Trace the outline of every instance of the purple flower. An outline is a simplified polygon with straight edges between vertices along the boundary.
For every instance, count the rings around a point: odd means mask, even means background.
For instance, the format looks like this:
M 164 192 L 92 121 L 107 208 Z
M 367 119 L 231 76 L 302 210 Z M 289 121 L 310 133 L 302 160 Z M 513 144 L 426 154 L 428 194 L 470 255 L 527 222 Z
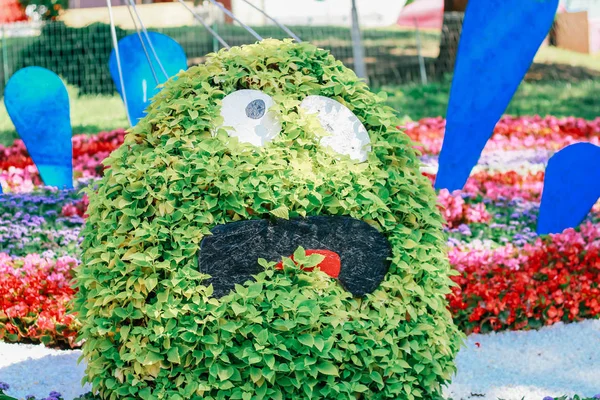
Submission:
M 554 400 L 554 397 L 548 396 L 547 396 L 542 399 L 544 400 Z
M 464 224 L 461 224 L 457 229 L 457 231 L 461 234 L 465 236 L 471 236 L 472 234 L 472 233 L 468 225 Z
M 455 238 L 449 237 L 448 240 L 448 245 L 453 247 L 457 247 L 461 245 L 461 241 L 460 240 Z
M 592 397 L 595 399 L 600 399 L 600 393 L 595 395 Z
M 0 391 L 5 391 L 9 389 L 10 387 L 7 383 L 1 382 L 0 383 Z
M 35 396 L 33 395 L 27 395 L 25 398 L 25 400 L 35 400 Z
M 50 398 L 51 397 L 59 398 L 62 397 L 62 394 L 56 391 L 51 391 L 49 394 Z

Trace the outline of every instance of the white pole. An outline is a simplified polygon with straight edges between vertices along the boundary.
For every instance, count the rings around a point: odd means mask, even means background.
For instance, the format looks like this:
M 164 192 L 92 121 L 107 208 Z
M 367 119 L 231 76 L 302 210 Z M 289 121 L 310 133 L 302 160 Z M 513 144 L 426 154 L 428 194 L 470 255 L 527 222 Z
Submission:
M 264 0 L 263 0 L 262 5 L 262 9 L 253 4 L 250 0 L 242 0 L 247 4 L 256 10 L 260 12 L 263 16 L 263 25 L 266 25 L 266 17 L 272 21 L 294 39 L 297 42 L 301 44 L 302 40 L 288 28 L 277 20 L 269 15 L 264 10 Z
M 117 36 L 114 22 L 112 9 L 111 0 L 107 0 L 107 4 L 109 13 L 110 24 L 112 40 L 115 52 L 117 66 L 121 88 L 122 95 L 125 106 L 126 115 L 131 125 L 133 125 L 133 122 L 130 117 L 127 100 L 126 93 L 123 76 L 120 56 L 119 52 Z
M 359 78 L 367 80 L 367 76 L 365 63 L 364 56 L 364 50 L 361 41 L 361 37 L 359 21 L 357 9 L 356 4 L 356 0 L 352 0 L 352 27 L 351 31 L 352 37 L 353 48 L 354 68 L 355 72 Z
M 416 34 L 416 40 L 418 56 L 420 71 L 421 77 L 421 81 L 423 85 L 427 84 L 427 77 L 424 59 L 423 57 L 421 43 L 420 32 L 417 19 L 415 17 L 414 22 L 415 20 Z
M 205 22 L 203 18 L 186 4 L 184 0 L 178 0 L 194 17 L 194 18 L 200 22 L 209 33 L 225 47 L 225 48 L 230 49 L 230 47 L 228 43 L 214 30 Z M 215 52 L 217 51 L 216 49 Z
M 163 73 L 167 81 L 170 78 L 168 74 L 162 64 L 152 44 L 150 37 L 141 17 L 138 12 L 134 0 L 128 0 L 139 22 L 143 32 L 148 42 L 149 47 L 155 58 L 159 67 Z
M 247 31 L 252 35 L 259 41 L 262 41 L 263 39 L 257 32 L 245 24 L 240 20 L 230 11 L 226 8 L 219 2 L 215 0 L 209 0 L 212 4 L 216 5 L 222 12 L 237 22 Z

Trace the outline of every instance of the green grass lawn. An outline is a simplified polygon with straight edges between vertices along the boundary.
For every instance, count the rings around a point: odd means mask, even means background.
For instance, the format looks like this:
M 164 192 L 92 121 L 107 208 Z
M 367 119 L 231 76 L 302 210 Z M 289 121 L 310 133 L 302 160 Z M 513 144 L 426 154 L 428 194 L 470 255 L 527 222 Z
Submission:
M 506 113 L 512 115 L 552 115 L 560 117 L 571 116 L 593 119 L 600 116 L 600 80 L 587 80 L 575 83 L 565 82 L 552 82 L 522 83 L 510 104 Z M 398 111 L 400 115 L 407 116 L 414 120 L 426 117 L 445 116 L 449 96 L 450 82 L 432 83 L 424 86 L 415 84 L 407 85 L 400 87 L 388 87 L 383 89 L 389 93 L 388 103 Z

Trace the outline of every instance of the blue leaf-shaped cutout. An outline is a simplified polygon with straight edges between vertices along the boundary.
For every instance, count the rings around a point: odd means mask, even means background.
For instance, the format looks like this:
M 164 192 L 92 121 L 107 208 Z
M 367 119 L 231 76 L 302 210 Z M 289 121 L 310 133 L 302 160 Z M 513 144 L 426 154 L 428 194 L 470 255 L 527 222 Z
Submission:
M 70 109 L 68 93 L 66 87 L 58 75 L 51 71 L 40 67 L 28 67 L 20 70 L 12 76 L 6 86 L 4 93 L 5 106 L 17 132 L 23 141 L 43 180 L 46 185 L 61 188 L 73 188 L 72 150 L 72 131 L 70 121 Z
M 578 226 L 583 220 L 600 197 L 600 147 L 587 143 L 577 143 L 564 148 L 551 157 L 546 168 L 544 183 L 537 228 L 537 234 L 560 233 L 566 229 Z
M 462 188 L 479 158 L 484 147 L 491 135 L 496 124 L 502 115 L 531 64 L 540 45 L 549 31 L 558 6 L 558 0 L 487 0 L 469 2 L 465 14 L 447 112 L 447 122 L 442 150 L 439 159 L 439 169 L 435 184 L 436 189 L 446 188 L 451 191 Z
M 150 99 L 159 91 L 156 80 L 161 84 L 165 82 L 167 78 L 156 59 L 145 35 L 141 35 L 153 67 L 155 75 L 152 71 L 140 39 L 140 35 L 135 33 L 125 37 L 119 41 L 118 45 L 129 114 L 131 124 L 135 125 L 145 114 L 145 110 L 150 103 Z M 148 32 L 151 44 L 169 78 L 181 71 L 187 69 L 187 59 L 182 47 L 174 40 L 168 36 L 154 32 Z M 111 75 L 119 93 L 123 96 L 118 70 L 116 55 L 114 48 L 109 59 L 109 67 Z

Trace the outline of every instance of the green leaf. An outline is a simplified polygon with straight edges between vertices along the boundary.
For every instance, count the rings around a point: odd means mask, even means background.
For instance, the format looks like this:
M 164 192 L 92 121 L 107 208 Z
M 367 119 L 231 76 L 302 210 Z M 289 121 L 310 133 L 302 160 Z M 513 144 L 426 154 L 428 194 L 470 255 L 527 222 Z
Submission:
M 178 350 L 176 347 L 172 347 L 167 353 L 167 358 L 170 362 L 178 364 L 181 362 Z
M 232 333 L 236 331 L 238 329 L 239 325 L 232 321 L 228 321 L 227 323 L 221 326 L 221 329 Z
M 325 256 L 321 254 L 315 254 L 312 254 L 305 259 L 303 263 L 302 263 L 304 267 L 309 268 L 315 267 L 316 266 L 320 264 L 325 258 Z
M 229 366 L 226 367 L 220 366 L 218 368 L 218 376 L 221 381 L 225 381 L 232 377 L 235 371 L 233 367 Z
M 314 338 L 312 335 L 308 334 L 303 334 L 305 335 L 301 335 L 297 338 L 299 342 L 306 346 L 311 347 L 314 345 Z
M 158 282 L 158 279 L 155 277 L 149 277 L 145 279 L 145 285 L 148 291 L 152 291 L 156 286 Z
M 294 261 L 299 264 L 304 265 L 304 263 L 306 260 L 306 254 L 305 249 L 301 246 L 299 246 L 294 252 L 293 257 Z
M 247 297 L 249 298 L 253 298 L 258 296 L 262 292 L 263 288 L 261 284 L 252 284 L 248 286 L 248 292 Z
M 403 243 L 403 247 L 407 249 L 411 249 L 416 247 L 417 245 L 417 243 L 410 239 L 408 239 Z
M 147 353 L 143 363 L 144 365 L 148 365 L 153 364 L 160 361 L 163 361 L 164 357 L 160 354 L 155 352 L 149 351 Z
M 322 338 L 321 337 L 318 337 L 314 338 L 314 345 L 320 352 L 323 351 L 325 344 Z
M 271 211 L 270 210 L 270 214 L 274 215 L 275 217 L 287 220 L 289 220 L 289 210 L 287 206 L 283 205 L 279 207 Z
M 275 262 L 270 262 L 262 258 L 259 258 L 258 260 L 258 264 L 264 268 L 266 268 L 265 269 L 274 267 L 277 263 Z
M 334 376 L 338 376 L 338 368 L 333 364 L 329 362 L 322 362 L 317 365 L 317 367 L 318 371 L 323 374 L 328 375 Z
M 239 315 L 243 313 L 247 310 L 247 307 L 239 304 L 236 302 L 235 302 L 231 304 L 231 307 L 235 314 L 235 315 Z

